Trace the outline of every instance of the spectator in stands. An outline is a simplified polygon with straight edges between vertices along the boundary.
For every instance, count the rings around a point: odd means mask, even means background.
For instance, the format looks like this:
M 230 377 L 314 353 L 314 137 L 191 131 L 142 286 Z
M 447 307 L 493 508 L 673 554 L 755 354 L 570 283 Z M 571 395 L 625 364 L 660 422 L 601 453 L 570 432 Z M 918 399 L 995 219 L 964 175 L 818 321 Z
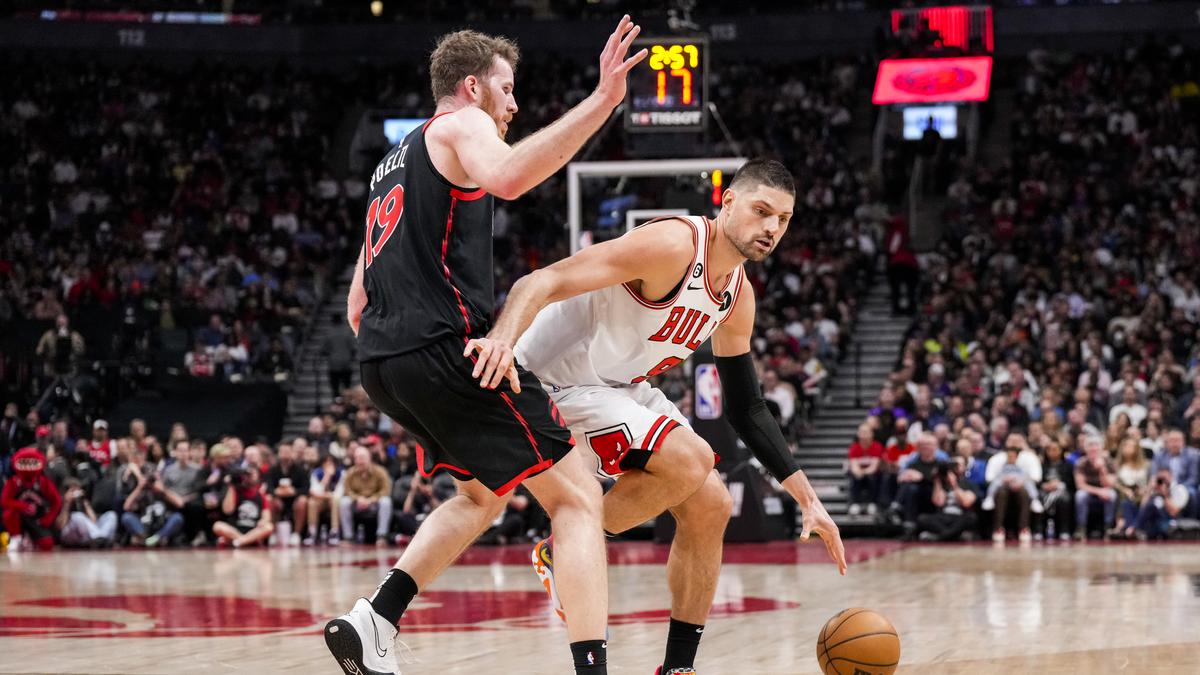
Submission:
M 139 418 L 135 418 L 130 421 L 129 430 L 129 438 L 136 449 L 144 453 L 149 452 L 149 444 L 148 439 L 147 426 L 144 420 Z
M 184 367 L 190 376 L 207 378 L 217 375 L 217 365 L 209 348 L 201 339 L 197 339 L 194 344 L 193 349 L 185 354 L 184 361 Z
M 196 341 L 198 347 L 209 348 L 214 348 L 225 343 L 226 335 L 228 331 L 220 314 L 212 314 L 210 318 L 209 324 L 199 329 L 196 333 Z
M 360 445 L 367 448 L 371 452 L 372 461 L 376 464 L 383 467 L 388 473 L 390 479 L 395 480 L 399 472 L 399 468 L 395 458 L 387 453 L 383 440 L 377 433 L 372 433 L 359 440 Z
M 1096 436 L 1088 436 L 1084 442 L 1084 454 L 1075 464 L 1075 477 L 1076 493 L 1075 497 L 1076 539 L 1083 541 L 1087 536 L 1088 519 L 1092 505 L 1103 508 L 1103 528 L 1105 533 L 1113 527 L 1116 507 L 1115 470 L 1110 459 L 1103 454 L 1103 440 Z
M 538 534 L 548 530 L 548 519 L 532 497 L 523 486 L 518 486 L 508 504 L 499 522 L 493 526 L 480 538 L 479 543 L 501 545 L 528 542 L 532 540 L 527 534 L 532 531 Z
M 78 479 L 71 477 L 64 482 L 63 505 L 56 524 L 61 544 L 68 547 L 90 548 L 111 546 L 117 533 L 118 517 L 116 511 L 106 511 L 97 516 L 84 488 Z
M 1039 492 L 1046 516 L 1045 539 L 1050 540 L 1056 537 L 1067 541 L 1071 535 L 1071 519 L 1074 489 L 1074 468 L 1065 458 L 1061 444 L 1051 439 L 1044 448 L 1044 459 L 1042 463 L 1042 481 L 1039 487 Z
M 1197 485 L 1200 480 L 1200 452 L 1195 448 L 1186 446 L 1183 431 L 1174 428 L 1168 430 L 1164 435 L 1164 441 L 1163 448 L 1155 455 L 1152 465 L 1152 471 L 1156 476 L 1165 469 L 1171 473 L 1172 483 L 1182 484 L 1195 498 L 1197 493 Z
M 445 490 L 437 490 L 433 480 L 417 472 L 407 478 L 407 489 L 400 490 L 398 485 L 393 488 L 392 499 L 395 512 L 396 528 L 398 532 L 395 541 L 397 545 L 405 545 L 416 532 L 423 519 L 453 493 L 445 494 Z M 397 497 L 401 497 L 402 501 L 396 502 Z
M 814 351 L 811 340 L 801 342 L 799 359 L 800 373 L 802 377 L 800 390 L 806 422 L 810 421 L 817 407 L 822 389 L 830 373 L 822 361 Z
M 76 449 L 76 440 L 71 436 L 69 426 L 66 420 L 61 419 L 55 421 L 51 426 L 51 433 L 49 439 L 49 443 L 53 444 L 59 451 L 61 455 L 69 456 L 74 454 Z
M 50 440 L 44 447 L 46 462 L 45 475 L 61 490 L 65 479 L 70 475 L 71 467 L 67 460 L 58 449 L 59 448 Z
M 1195 513 L 1195 498 L 1187 487 L 1175 481 L 1169 470 L 1163 469 L 1156 472 L 1154 482 L 1142 504 L 1136 523 L 1136 531 L 1140 539 L 1152 538 L 1157 539 L 1165 538 L 1169 533 L 1171 521 L 1178 518 L 1187 517 Z
M 865 506 L 868 515 L 875 515 L 880 495 L 880 486 L 884 447 L 874 437 L 874 432 L 869 424 L 864 423 L 859 426 L 856 439 L 850 446 L 848 455 L 849 515 L 858 516 Z
M 937 446 L 936 437 L 927 431 L 918 438 L 916 455 L 899 474 L 897 478 L 898 485 L 895 502 L 892 507 L 893 513 L 900 515 L 906 536 L 916 536 L 916 519 L 920 514 L 931 513 L 936 510 L 932 500 L 933 480 L 939 464 L 936 458 Z
M 964 458 L 964 472 L 963 477 L 974 485 L 981 486 L 986 484 L 986 470 L 987 460 L 978 457 L 976 446 L 973 440 L 974 434 L 969 430 L 964 430 L 963 434 L 954 442 L 954 456 Z M 982 437 L 979 442 L 982 446 Z
M 205 481 L 205 474 L 203 464 L 204 452 L 202 446 L 195 446 L 185 438 L 175 441 L 172 452 L 173 461 L 161 470 L 161 479 L 151 484 L 154 495 L 165 503 L 172 512 L 177 513 L 183 518 L 183 541 L 192 542 L 206 527 L 205 511 L 200 498 L 200 493 Z
M 774 403 L 778 410 L 778 418 L 781 428 L 788 429 L 792 423 L 796 408 L 797 398 L 796 389 L 790 383 L 780 380 L 777 372 L 773 370 L 767 370 L 763 375 L 763 395 L 766 400 Z
M 271 509 L 267 507 L 259 470 L 255 467 L 249 467 L 226 475 L 224 479 L 225 492 L 221 504 L 222 519 L 213 524 L 213 532 L 221 543 L 230 543 L 235 549 L 265 543 L 274 531 Z
M 376 545 L 381 546 L 387 544 L 387 535 L 390 529 L 393 507 L 390 499 L 391 489 L 391 482 L 386 470 L 372 461 L 371 454 L 367 448 L 359 446 L 354 452 L 354 464 L 343 476 L 343 494 L 340 505 L 341 529 L 344 536 L 354 536 L 356 525 L 368 520 L 374 520 L 376 525 L 374 536 Z
M 339 529 L 340 509 L 337 505 L 337 497 L 343 475 L 342 465 L 333 455 L 325 455 L 319 466 L 313 469 L 309 480 L 308 515 L 309 534 L 303 541 L 304 546 L 311 546 L 321 542 L 320 533 L 320 519 L 323 512 L 329 512 L 329 528 L 325 543 L 333 547 L 340 544 Z
M 258 372 L 279 382 L 286 381 L 293 367 L 292 359 L 285 350 L 282 340 L 278 338 L 272 338 L 270 345 L 270 350 L 262 355 L 255 366 Z
M 354 457 L 353 448 L 357 445 L 354 439 L 352 429 L 349 423 L 344 422 L 340 422 L 336 425 L 333 438 L 329 442 L 327 447 L 328 453 L 332 455 L 345 465 L 348 466 L 353 462 Z
M 317 447 L 319 452 L 323 455 L 330 452 L 329 446 L 331 438 L 323 418 L 319 416 L 314 416 L 309 420 L 304 437 L 308 444 Z M 343 457 L 336 457 L 340 461 Z
M 205 481 L 200 491 L 201 497 L 201 503 L 205 510 L 207 527 L 207 533 L 213 533 L 212 526 L 224 517 L 221 508 L 227 485 L 226 477 L 236 470 L 235 459 L 232 449 L 223 443 L 218 443 L 209 448 L 209 459 Z
M 93 423 L 92 436 L 86 447 L 87 455 L 101 468 L 106 467 L 117 455 L 116 442 L 109 437 L 109 426 L 107 420 L 98 419 Z
M 356 363 L 357 340 L 348 325 L 343 315 L 335 312 L 331 318 L 332 326 L 323 344 L 322 352 L 326 355 L 328 367 L 328 377 L 332 396 L 340 396 L 342 392 L 350 387 L 352 371 Z
M 1120 444 L 1116 462 L 1116 482 L 1114 486 L 1117 491 L 1119 500 L 1119 517 L 1117 525 L 1120 534 L 1129 540 L 1134 537 L 1137 514 L 1148 492 L 1150 472 L 1150 464 L 1139 447 L 1137 439 L 1127 436 Z
M 884 243 L 888 258 L 887 271 L 892 309 L 894 314 L 915 313 L 919 280 L 919 271 L 916 258 L 910 247 L 909 240 L 908 223 L 900 216 L 892 218 Z
M 955 541 L 974 530 L 976 517 L 973 509 L 976 503 L 978 494 L 977 490 L 964 475 L 966 460 L 960 456 L 945 465 L 936 472 L 932 488 L 932 502 L 937 511 L 918 515 L 917 520 L 919 538 L 923 541 Z
M 300 545 L 309 512 L 308 495 L 310 487 L 309 472 L 296 456 L 292 444 L 284 442 L 279 445 L 276 464 L 269 469 L 266 475 L 266 490 L 271 497 L 270 502 L 274 523 L 289 519 L 292 524 L 292 530 L 287 545 Z
M 241 468 L 256 468 L 262 476 L 271 467 L 261 448 L 256 444 L 242 449 L 242 461 L 237 465 Z M 224 441 L 234 449 L 235 456 L 237 453 L 237 446 L 239 443 L 236 439 L 228 438 Z
M 136 546 L 144 545 L 150 549 L 162 544 L 171 545 L 173 537 L 183 531 L 184 522 L 182 514 L 169 508 L 163 494 L 160 475 L 149 465 L 144 463 L 144 456 L 135 451 L 129 466 L 130 472 L 137 482 L 124 501 L 120 522 L 126 533 L 130 535 L 132 544 Z
M 1085 406 L 1081 405 L 1075 405 L 1067 414 L 1067 423 L 1063 429 L 1073 438 L 1077 438 L 1081 436 L 1092 437 L 1099 437 L 1101 432 L 1099 428 L 1086 421 L 1087 417 L 1087 410 Z
M 1018 536 L 1021 543 L 1031 543 L 1030 512 L 1041 513 L 1043 509 L 1039 499 L 1037 486 L 1043 479 L 1041 461 L 1028 445 L 1024 435 L 1012 432 L 1006 439 L 1004 452 L 995 454 L 988 462 L 986 476 L 988 483 L 987 494 L 982 506 L 984 510 L 993 511 L 993 542 L 1003 543 L 1006 537 L 1005 522 L 1011 505 L 1016 508 Z
M 1001 415 L 993 418 L 989 424 L 989 432 L 985 440 L 985 444 L 989 451 L 993 453 L 1003 453 L 1006 447 L 1007 440 L 1009 436 L 1009 422 L 1007 418 Z
M 1192 379 L 1192 388 L 1179 398 L 1176 402 L 1174 410 L 1174 417 L 1173 424 L 1183 427 L 1189 420 L 1200 414 L 1200 370 Z
M 1115 423 L 1120 415 L 1127 415 L 1130 426 L 1140 427 L 1148 412 L 1147 408 L 1138 401 L 1138 393 L 1134 387 L 1130 386 L 1122 389 L 1120 403 L 1110 409 L 1108 418 L 1109 424 Z
M 85 343 L 82 335 L 77 331 L 71 329 L 66 315 L 60 314 L 55 318 L 56 326 L 43 334 L 36 347 L 36 354 L 44 359 L 45 376 L 52 378 L 74 373 L 79 361 L 85 353 Z

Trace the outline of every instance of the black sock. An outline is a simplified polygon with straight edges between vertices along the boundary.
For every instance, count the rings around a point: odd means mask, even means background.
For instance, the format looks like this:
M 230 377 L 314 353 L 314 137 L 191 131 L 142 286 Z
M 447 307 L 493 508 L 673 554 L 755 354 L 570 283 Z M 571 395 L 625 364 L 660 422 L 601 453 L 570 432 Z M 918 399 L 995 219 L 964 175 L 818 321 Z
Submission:
M 376 612 L 394 625 L 398 624 L 407 607 L 418 591 L 415 581 L 404 570 L 392 569 L 385 578 L 369 601 Z
M 662 668 L 664 675 L 674 668 L 693 667 L 695 658 L 703 632 L 704 626 L 687 623 L 671 618 L 670 623 L 666 651 Z
M 571 643 L 570 646 L 572 653 L 576 675 L 607 675 L 606 658 L 606 652 L 607 644 L 606 640 L 590 640 Z

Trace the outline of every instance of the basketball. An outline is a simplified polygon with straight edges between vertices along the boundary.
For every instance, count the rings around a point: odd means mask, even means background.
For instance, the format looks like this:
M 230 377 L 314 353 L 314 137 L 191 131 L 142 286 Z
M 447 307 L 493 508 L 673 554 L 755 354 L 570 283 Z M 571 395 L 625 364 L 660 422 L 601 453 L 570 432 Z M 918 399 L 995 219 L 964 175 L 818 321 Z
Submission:
M 889 675 L 895 671 L 900 658 L 900 640 L 892 623 L 884 616 L 872 610 L 863 608 L 849 608 L 830 618 L 822 628 L 817 641 L 817 658 L 824 675 Z

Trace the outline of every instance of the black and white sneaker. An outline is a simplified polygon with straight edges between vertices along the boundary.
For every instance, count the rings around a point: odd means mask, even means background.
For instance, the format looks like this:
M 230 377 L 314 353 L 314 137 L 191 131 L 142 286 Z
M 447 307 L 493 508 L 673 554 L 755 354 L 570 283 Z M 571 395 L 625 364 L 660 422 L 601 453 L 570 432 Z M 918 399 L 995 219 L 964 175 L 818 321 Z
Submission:
M 326 623 L 324 633 L 326 645 L 346 675 L 400 675 L 395 640 L 398 630 L 376 612 L 366 598 L 360 598 L 350 612 Z

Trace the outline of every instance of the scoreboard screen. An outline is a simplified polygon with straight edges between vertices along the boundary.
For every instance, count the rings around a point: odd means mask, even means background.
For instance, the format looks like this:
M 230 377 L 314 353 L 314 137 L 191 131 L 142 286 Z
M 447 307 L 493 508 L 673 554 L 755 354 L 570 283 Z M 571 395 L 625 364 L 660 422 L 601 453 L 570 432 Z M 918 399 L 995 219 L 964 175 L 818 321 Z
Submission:
M 681 131 L 696 132 L 704 130 L 707 117 L 708 75 L 708 41 L 701 38 L 642 38 L 632 44 L 631 53 L 645 47 L 650 54 L 629 73 L 625 109 L 625 126 L 628 131 L 645 132 Z

